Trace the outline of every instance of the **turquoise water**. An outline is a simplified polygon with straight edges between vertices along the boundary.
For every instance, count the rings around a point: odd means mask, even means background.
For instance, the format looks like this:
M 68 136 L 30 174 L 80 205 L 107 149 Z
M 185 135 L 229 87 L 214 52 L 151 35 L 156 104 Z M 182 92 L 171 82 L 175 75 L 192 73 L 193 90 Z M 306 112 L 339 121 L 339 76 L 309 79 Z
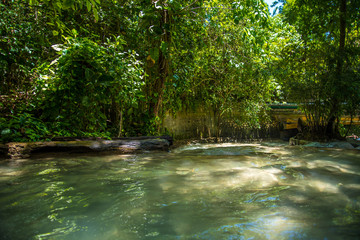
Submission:
M 169 152 L 160 152 L 131 155 L 82 156 L 69 154 L 40 156 L 32 159 L 0 162 L 0 239 L 74 239 L 78 240 L 117 239 L 306 239 L 360 239 L 360 156 L 357 150 L 325 150 L 295 147 L 289 147 L 282 143 L 264 143 L 259 144 L 204 144 L 186 146 Z

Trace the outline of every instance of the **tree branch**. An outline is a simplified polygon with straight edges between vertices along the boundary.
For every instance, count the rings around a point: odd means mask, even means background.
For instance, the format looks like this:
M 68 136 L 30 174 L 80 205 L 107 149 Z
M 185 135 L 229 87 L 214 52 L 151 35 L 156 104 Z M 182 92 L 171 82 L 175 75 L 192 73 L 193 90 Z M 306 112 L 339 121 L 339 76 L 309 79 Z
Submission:
M 197 0 L 196 0 L 189 5 L 180 10 L 180 12 L 181 12 L 189 8 L 195 4 L 195 3 L 199 1 Z

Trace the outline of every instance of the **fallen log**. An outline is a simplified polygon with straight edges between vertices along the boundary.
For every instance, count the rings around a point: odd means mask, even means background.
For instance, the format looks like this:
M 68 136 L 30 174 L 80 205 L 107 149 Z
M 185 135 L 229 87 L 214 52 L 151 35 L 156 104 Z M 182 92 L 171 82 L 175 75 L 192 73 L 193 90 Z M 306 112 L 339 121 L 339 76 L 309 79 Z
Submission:
M 134 153 L 144 151 L 152 151 L 156 150 L 161 151 L 168 151 L 170 146 L 172 145 L 172 138 L 168 136 L 163 136 L 159 137 L 149 137 L 129 138 L 125 138 L 109 140 L 101 139 L 81 140 L 81 138 L 68 139 L 63 141 L 35 142 L 23 143 L 25 142 L 13 142 L 5 144 L 7 148 L 7 154 L 9 158 L 13 159 L 26 158 L 30 157 L 32 153 L 47 152 L 71 152 L 81 153 L 94 152 L 115 151 L 121 153 Z

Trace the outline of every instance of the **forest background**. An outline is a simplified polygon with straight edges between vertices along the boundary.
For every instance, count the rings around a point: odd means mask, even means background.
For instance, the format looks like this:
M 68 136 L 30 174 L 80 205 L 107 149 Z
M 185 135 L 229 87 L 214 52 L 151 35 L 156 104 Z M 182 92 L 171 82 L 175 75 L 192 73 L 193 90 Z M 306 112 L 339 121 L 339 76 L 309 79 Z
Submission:
M 110 137 L 165 134 L 162 124 L 165 115 L 196 109 L 211 110 L 219 119 L 232 114 L 234 110 L 241 112 L 241 117 L 235 120 L 238 125 L 259 128 L 268 122 L 268 103 L 296 102 L 307 117 L 305 130 L 308 138 L 340 138 L 344 131 L 340 123 L 340 117 L 344 115 L 357 116 L 360 109 L 360 36 L 359 31 L 360 1 L 350 0 L 278 0 L 272 5 L 276 14 L 270 14 L 268 5 L 262 0 L 231 1 L 227 0 L 131 0 L 1 0 L 0 5 L 0 142 L 46 140 L 58 136 L 81 136 Z

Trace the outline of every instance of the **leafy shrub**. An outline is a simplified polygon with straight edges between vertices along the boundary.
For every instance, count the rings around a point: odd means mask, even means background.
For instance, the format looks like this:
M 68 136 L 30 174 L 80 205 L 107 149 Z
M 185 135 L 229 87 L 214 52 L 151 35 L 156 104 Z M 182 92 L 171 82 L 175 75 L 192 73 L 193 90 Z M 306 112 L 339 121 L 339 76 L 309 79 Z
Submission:
M 108 129 L 115 128 L 119 133 L 123 132 L 124 121 L 129 120 L 124 118 L 125 113 L 130 116 L 138 106 L 141 96 L 142 80 L 141 78 L 143 74 L 140 62 L 136 60 L 136 54 L 133 52 L 122 52 L 124 41 L 118 37 L 114 41 L 108 40 L 107 45 L 101 46 L 86 38 L 68 38 L 64 45 L 59 45 L 53 46 L 60 52 L 61 56 L 50 64 L 41 66 L 41 74 L 38 85 L 39 93 L 43 93 L 42 117 L 48 121 L 53 122 L 52 127 L 58 134 L 77 135 L 87 135 L 92 134 L 105 135 L 109 135 Z
M 48 137 L 50 133 L 45 123 L 28 113 L 21 113 L 16 115 L 10 116 L 7 118 L 3 118 L 5 117 L 0 118 L 0 142 L 20 142 L 35 141 L 44 140 Z

